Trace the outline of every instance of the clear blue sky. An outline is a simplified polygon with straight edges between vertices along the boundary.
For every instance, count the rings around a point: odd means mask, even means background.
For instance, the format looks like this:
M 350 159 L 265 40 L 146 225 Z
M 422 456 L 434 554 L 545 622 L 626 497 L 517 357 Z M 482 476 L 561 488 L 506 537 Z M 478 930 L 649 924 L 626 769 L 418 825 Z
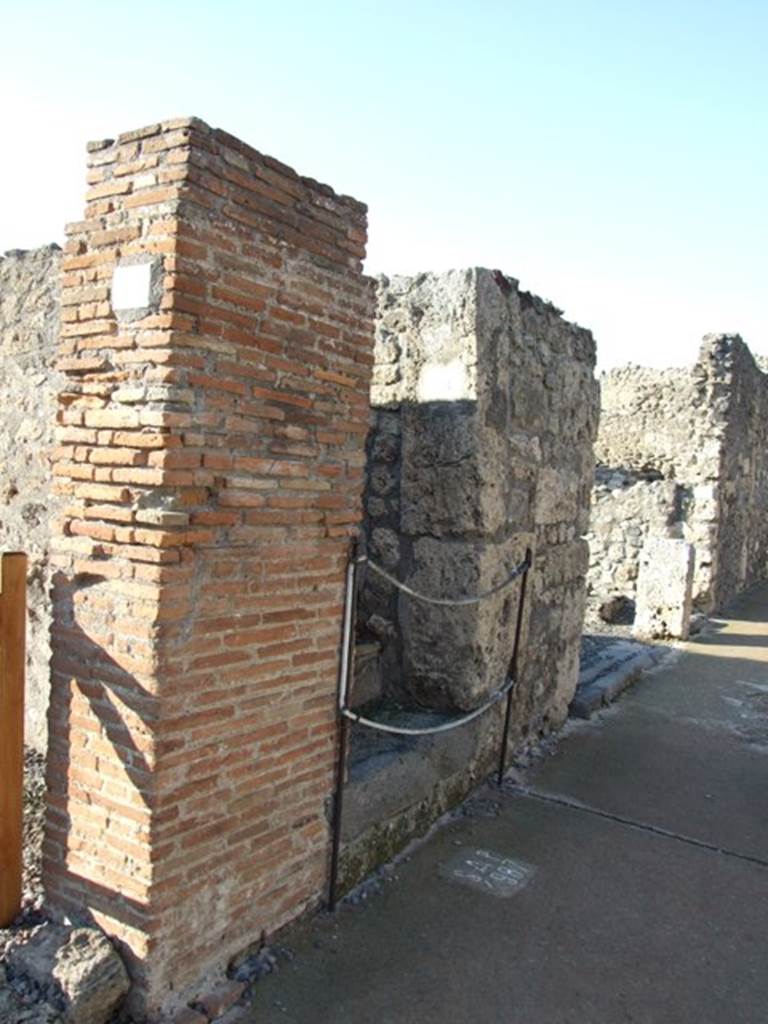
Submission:
M 656 365 L 693 361 L 703 332 L 739 331 L 754 351 L 768 354 L 768 305 L 765 294 L 768 233 L 768 3 L 764 0 L 632 0 L 353 2 L 126 1 L 57 3 L 7 4 L 0 25 L 4 144 L 0 170 L 0 251 L 60 240 L 63 223 L 81 216 L 84 185 L 84 143 L 166 117 L 192 113 L 371 206 L 368 271 L 393 273 L 474 265 L 499 267 L 594 331 L 604 367 L 631 360 Z

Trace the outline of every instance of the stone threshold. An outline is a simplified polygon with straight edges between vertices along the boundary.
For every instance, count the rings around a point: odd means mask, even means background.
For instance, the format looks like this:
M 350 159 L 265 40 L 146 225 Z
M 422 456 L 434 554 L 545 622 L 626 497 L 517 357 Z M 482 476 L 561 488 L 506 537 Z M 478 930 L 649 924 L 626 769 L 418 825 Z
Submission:
M 381 866 L 391 860 L 412 841 L 424 836 L 441 816 L 458 805 L 490 772 L 495 762 L 501 731 L 500 718 L 492 713 L 457 730 L 430 736 L 400 737 L 375 733 L 360 726 L 352 726 L 348 779 L 345 791 L 339 883 L 341 892 L 347 892 Z M 375 719 L 412 727 L 440 724 L 450 716 L 397 709 L 384 700 L 365 709 Z
M 569 707 L 569 717 L 587 719 L 601 708 L 610 704 L 644 672 L 658 665 L 671 649 L 669 645 L 644 643 L 630 639 L 585 635 L 582 644 L 581 667 L 575 695 Z

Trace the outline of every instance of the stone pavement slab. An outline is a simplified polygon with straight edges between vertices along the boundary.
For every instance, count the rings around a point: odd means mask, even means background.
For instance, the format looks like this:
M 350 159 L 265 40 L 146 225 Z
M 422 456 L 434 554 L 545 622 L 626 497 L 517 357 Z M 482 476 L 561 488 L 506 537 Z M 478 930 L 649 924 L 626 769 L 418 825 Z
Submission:
M 622 697 L 618 713 L 609 712 L 594 726 L 586 725 L 571 732 L 558 757 L 547 759 L 531 781 L 537 788 L 598 806 L 605 811 L 624 815 L 742 853 L 768 858 L 768 587 L 744 596 L 715 630 L 699 636 L 654 672 L 648 673 Z

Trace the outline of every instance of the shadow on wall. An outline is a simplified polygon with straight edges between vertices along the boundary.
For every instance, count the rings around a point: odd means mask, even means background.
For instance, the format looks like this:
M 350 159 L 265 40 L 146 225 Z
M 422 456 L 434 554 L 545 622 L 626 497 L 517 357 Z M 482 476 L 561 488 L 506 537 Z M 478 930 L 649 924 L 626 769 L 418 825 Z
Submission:
M 367 555 L 388 573 L 417 592 L 441 599 L 462 599 L 492 590 L 505 581 L 524 558 L 526 548 L 535 544 L 534 513 L 536 482 L 534 470 L 518 478 L 498 456 L 498 444 L 489 443 L 487 422 L 481 420 L 478 402 L 458 401 L 402 402 L 396 409 L 379 409 L 367 443 L 368 465 L 363 536 Z M 372 684 L 364 671 L 358 675 L 357 703 L 383 696 L 413 710 L 459 713 L 474 709 L 504 682 L 511 657 L 519 586 L 517 582 L 475 604 L 444 607 L 422 602 L 397 588 L 370 568 L 364 567 L 359 601 L 358 640 L 367 666 L 379 676 Z
M 48 803 L 44 849 L 44 877 L 46 892 L 56 911 L 64 910 L 76 920 L 97 924 L 113 936 L 116 922 L 122 935 L 135 929 L 144 933 L 148 927 L 148 891 L 152 880 L 148 837 L 152 804 L 152 761 L 155 755 L 148 738 L 156 727 L 157 713 L 156 698 L 137 679 L 106 652 L 105 645 L 112 637 L 90 635 L 77 624 L 76 604 L 98 603 L 98 588 L 104 581 L 101 577 L 80 575 L 72 579 L 60 572 L 53 575 L 54 650 L 49 721 L 50 741 L 46 772 Z M 141 952 L 116 939 L 133 979 L 140 977 L 144 969 Z M 73 804 L 81 805 L 74 819 L 69 810 Z M 72 746 L 73 731 L 77 737 L 77 747 Z M 108 628 L 119 629 L 116 620 Z M 76 720 L 77 730 L 69 727 Z
M 517 282 L 495 270 L 475 269 L 379 279 L 374 371 L 371 397 L 374 419 L 368 439 L 364 531 L 367 551 L 388 571 L 421 592 L 454 597 L 492 588 L 521 560 L 528 545 L 534 549 L 530 621 L 533 631 L 529 668 L 530 705 L 520 728 L 549 714 L 564 719 L 576 677 L 586 561 L 585 533 L 593 470 L 592 445 L 596 429 L 597 389 L 593 374 L 595 349 L 591 333 L 565 321 L 555 307 L 518 289 Z M 360 600 L 361 640 L 381 648 L 380 668 L 386 695 L 414 706 L 452 712 L 472 710 L 501 683 L 509 661 L 514 605 L 503 592 L 474 608 L 446 609 L 420 605 L 369 573 Z
M 419 592 L 445 599 L 465 598 L 495 587 L 521 561 L 530 539 L 531 483 L 514 488 L 509 475 L 489 464 L 482 447 L 482 432 L 477 423 L 478 403 L 464 400 L 455 402 L 402 403 L 396 411 L 376 410 L 376 424 L 368 437 L 368 471 L 364 536 L 368 556 L 389 573 Z M 509 592 L 501 592 L 476 605 L 444 607 L 422 604 L 370 570 L 364 570 L 358 634 L 362 643 L 379 643 L 382 648 L 382 673 L 387 694 L 409 705 L 447 711 L 471 709 L 503 682 L 511 651 L 513 608 Z M 501 511 L 510 511 L 505 522 Z

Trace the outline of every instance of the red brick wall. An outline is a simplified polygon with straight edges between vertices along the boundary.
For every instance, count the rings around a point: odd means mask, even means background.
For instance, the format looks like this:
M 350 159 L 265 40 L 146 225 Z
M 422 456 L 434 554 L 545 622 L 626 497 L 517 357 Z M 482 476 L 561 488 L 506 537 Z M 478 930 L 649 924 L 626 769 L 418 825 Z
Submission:
M 365 208 L 194 119 L 166 123 L 92 147 L 86 220 L 71 227 L 64 268 L 62 365 L 71 383 L 61 402 L 61 441 L 54 468 L 69 503 L 57 543 L 56 613 L 46 877 L 51 901 L 68 908 L 85 906 L 131 949 L 146 1008 L 159 1007 L 253 939 L 285 922 L 318 896 L 325 879 L 329 835 L 325 809 L 334 764 L 334 710 L 344 557 L 359 514 L 372 342 L 372 291 L 361 270 L 365 239 Z M 108 290 L 115 263 L 148 252 L 162 259 L 163 288 L 158 310 L 130 323 L 115 318 Z

